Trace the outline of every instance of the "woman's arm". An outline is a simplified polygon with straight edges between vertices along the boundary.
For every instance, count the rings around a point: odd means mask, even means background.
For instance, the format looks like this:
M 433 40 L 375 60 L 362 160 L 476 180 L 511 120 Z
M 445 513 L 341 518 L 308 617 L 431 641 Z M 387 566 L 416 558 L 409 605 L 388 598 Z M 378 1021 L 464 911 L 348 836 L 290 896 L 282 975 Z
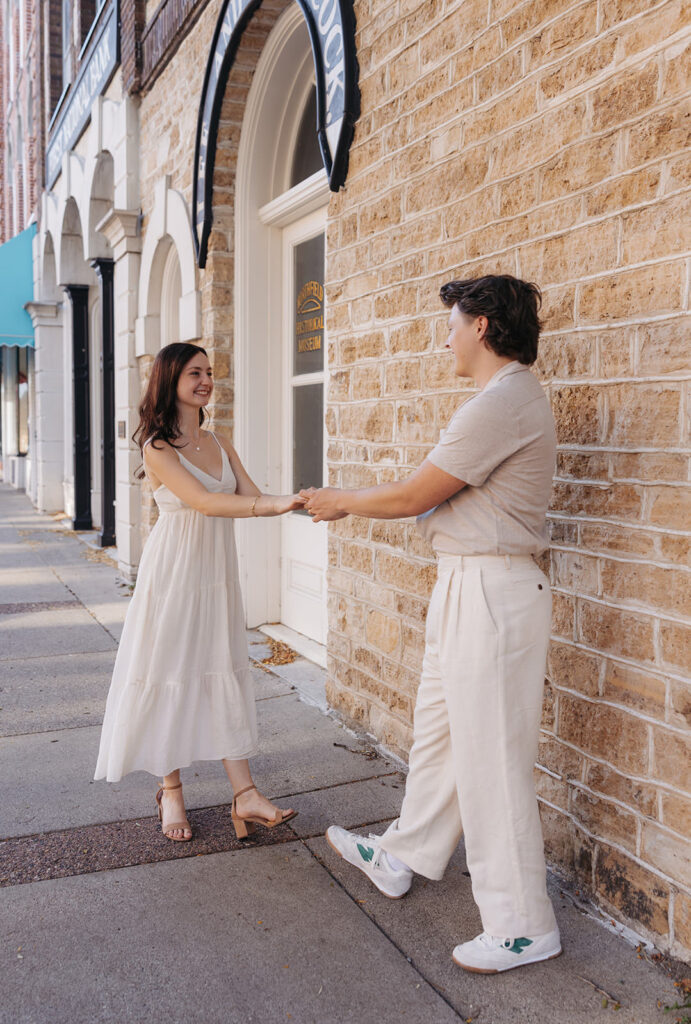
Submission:
M 437 506 L 465 487 L 465 483 L 442 470 L 426 459 L 419 468 L 405 480 L 357 490 L 344 490 L 333 488 L 300 492 L 306 500 L 306 507 L 315 522 L 335 520 L 349 513 L 371 518 L 402 518 L 419 515 Z
M 153 475 L 184 503 L 207 516 L 217 516 L 233 518 L 262 517 L 272 516 L 303 507 L 304 500 L 296 495 L 277 496 L 262 494 L 258 491 L 247 495 L 222 493 L 209 491 L 194 475 L 184 468 L 172 447 L 166 444 L 159 448 L 154 448 L 152 443 L 144 451 L 145 466 Z

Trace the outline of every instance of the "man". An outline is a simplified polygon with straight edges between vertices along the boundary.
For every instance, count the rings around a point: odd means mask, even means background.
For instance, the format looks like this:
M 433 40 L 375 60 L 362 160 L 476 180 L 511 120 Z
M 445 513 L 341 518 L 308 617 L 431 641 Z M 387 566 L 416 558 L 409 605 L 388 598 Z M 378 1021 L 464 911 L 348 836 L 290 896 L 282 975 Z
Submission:
M 471 972 L 494 973 L 560 955 L 560 935 L 547 893 L 542 835 L 533 778 L 541 715 L 544 671 L 551 619 L 551 597 L 548 581 L 533 559 L 547 547 L 546 515 L 555 465 L 556 441 L 553 417 L 541 386 L 527 367 L 537 359 L 540 293 L 536 286 L 505 275 L 445 283 L 440 298 L 450 310 L 448 342 L 458 377 L 473 378 L 481 391 L 458 408 L 438 443 L 417 471 L 404 481 L 351 491 L 328 488 L 303 492 L 314 521 L 333 520 L 350 513 L 375 518 L 418 516 L 418 526 L 438 555 L 438 576 L 427 615 L 425 653 L 414 717 L 414 732 L 405 795 L 399 817 L 381 837 L 362 837 L 333 825 L 326 832 L 328 842 L 342 857 L 365 873 L 384 895 L 399 899 L 409 890 L 414 872 L 440 880 L 463 830 L 473 894 L 481 914 L 483 933 L 453 949 L 454 962 Z

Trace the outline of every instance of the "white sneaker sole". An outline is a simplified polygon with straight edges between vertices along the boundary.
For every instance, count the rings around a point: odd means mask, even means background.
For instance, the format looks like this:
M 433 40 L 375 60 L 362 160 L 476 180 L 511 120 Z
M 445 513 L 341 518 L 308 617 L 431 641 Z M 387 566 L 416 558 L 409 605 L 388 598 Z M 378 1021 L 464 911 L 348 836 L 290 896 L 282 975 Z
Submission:
M 487 974 L 493 974 L 502 973 L 523 966 L 527 966 L 533 963 L 538 963 L 558 958 L 564 951 L 560 948 L 557 952 L 546 954 L 528 959 L 522 959 L 514 963 L 501 968 L 484 968 L 467 965 L 458 959 L 452 953 L 452 959 L 458 966 L 467 971 L 472 973 Z
M 357 869 L 368 878 L 381 894 L 392 900 L 400 900 L 408 893 L 406 892 L 399 895 L 394 895 L 381 888 L 374 879 L 373 879 L 357 865 L 348 860 L 340 850 L 336 847 L 327 834 L 326 833 L 325 837 L 328 844 L 338 855 L 348 863 L 352 864 Z

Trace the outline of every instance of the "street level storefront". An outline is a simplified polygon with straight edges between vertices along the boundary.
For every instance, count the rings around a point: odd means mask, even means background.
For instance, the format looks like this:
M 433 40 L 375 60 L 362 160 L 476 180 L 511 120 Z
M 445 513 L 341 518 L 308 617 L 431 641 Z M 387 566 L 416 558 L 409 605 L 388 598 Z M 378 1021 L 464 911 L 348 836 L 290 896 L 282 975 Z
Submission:
M 33 270 L 32 241 L 37 230 L 34 224 L 0 246 L 0 279 L 2 286 L 0 293 L 0 445 L 2 468 L 2 479 L 16 488 L 25 489 L 31 481 L 31 454 L 34 448 L 35 429 L 34 418 L 34 361 L 33 357 L 34 333 L 30 317 L 24 306 L 33 299 Z
M 132 478 L 136 463 L 127 437 L 138 396 L 130 291 L 136 286 L 139 256 L 136 130 L 137 118 L 133 102 L 124 94 L 120 69 L 118 4 L 112 0 L 98 7 L 93 22 L 84 28 L 85 39 L 78 54 L 73 56 L 63 92 L 52 114 L 46 148 L 45 179 L 36 256 L 36 300 L 30 308 L 36 335 L 36 414 L 39 425 L 35 480 L 30 495 L 42 511 L 65 510 L 78 530 L 96 529 L 102 546 L 117 544 L 123 573 L 132 578 L 142 551 L 137 520 L 138 490 Z

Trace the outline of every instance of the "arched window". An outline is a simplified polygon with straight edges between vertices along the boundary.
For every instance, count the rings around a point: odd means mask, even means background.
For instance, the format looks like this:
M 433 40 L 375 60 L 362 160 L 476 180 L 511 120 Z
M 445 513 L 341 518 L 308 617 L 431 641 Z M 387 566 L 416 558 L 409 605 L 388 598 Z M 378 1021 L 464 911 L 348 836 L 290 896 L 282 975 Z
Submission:
M 317 134 L 317 103 L 316 86 L 312 85 L 303 110 L 296 138 L 293 154 L 290 181 L 291 188 L 323 168 L 323 162 L 319 146 Z
M 179 308 L 181 296 L 181 280 L 180 263 L 175 245 L 171 242 L 162 273 L 161 288 L 160 326 L 161 346 L 180 340 L 179 316 Z

